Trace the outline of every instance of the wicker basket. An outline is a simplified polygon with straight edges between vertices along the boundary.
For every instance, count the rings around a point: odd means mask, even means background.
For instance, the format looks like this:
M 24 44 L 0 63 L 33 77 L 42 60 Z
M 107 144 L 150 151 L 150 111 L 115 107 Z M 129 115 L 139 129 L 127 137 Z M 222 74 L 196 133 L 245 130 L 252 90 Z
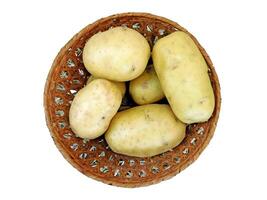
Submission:
M 87 39 L 96 33 L 118 26 L 125 26 L 133 28 L 145 36 L 152 48 L 156 40 L 174 31 L 179 30 L 188 33 L 188 31 L 176 23 L 165 18 L 145 13 L 124 13 L 107 17 L 99 20 L 94 23 L 87 26 L 72 38 L 60 51 L 54 61 L 46 82 L 44 94 L 44 105 L 47 125 L 54 141 L 56 145 L 65 158 L 77 169 L 84 174 L 92 178 L 111 185 L 126 187 L 137 187 L 144 186 L 160 182 L 174 176 L 197 159 L 200 154 L 208 144 L 214 133 L 220 110 L 221 99 L 219 82 L 213 65 L 208 55 L 195 38 L 189 33 L 201 51 L 209 67 L 209 74 L 214 92 L 216 104 L 212 117 L 205 123 L 193 124 L 187 127 L 187 134 L 182 143 L 175 148 L 163 154 L 148 158 L 139 158 L 122 155 L 112 152 L 109 148 L 103 136 L 90 141 L 76 137 L 70 128 L 68 117 L 70 105 L 74 97 L 75 93 L 85 85 L 87 79 L 90 75 L 86 70 L 82 61 L 82 51 Z M 130 107 L 135 106 L 127 92 L 123 102 L 124 107 Z

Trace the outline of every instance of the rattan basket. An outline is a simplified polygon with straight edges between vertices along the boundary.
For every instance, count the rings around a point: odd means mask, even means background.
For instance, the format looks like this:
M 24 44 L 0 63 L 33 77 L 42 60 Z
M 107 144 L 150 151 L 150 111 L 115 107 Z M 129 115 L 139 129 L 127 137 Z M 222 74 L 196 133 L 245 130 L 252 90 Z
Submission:
M 75 93 L 85 85 L 87 79 L 90 74 L 86 71 L 82 61 L 82 51 L 85 43 L 91 36 L 100 31 L 104 31 L 110 28 L 118 26 L 125 26 L 133 28 L 145 36 L 151 46 L 160 38 L 174 31 L 179 30 L 188 33 L 188 31 L 176 23 L 165 18 L 146 13 L 124 13 L 110 16 L 99 20 L 94 23 L 87 26 L 77 34 L 60 50 L 53 63 L 46 81 L 44 96 L 44 105 L 47 125 L 50 131 L 52 137 L 57 147 L 69 163 L 81 172 L 89 177 L 111 185 L 126 187 L 138 187 L 153 184 L 172 177 L 188 166 L 197 159 L 200 154 L 208 144 L 214 133 L 219 116 L 221 99 L 219 82 L 213 65 L 208 55 L 195 38 L 189 33 L 201 51 L 209 67 L 209 74 L 216 99 L 215 108 L 212 116 L 207 123 L 203 123 L 193 124 L 187 127 L 187 132 L 186 137 L 180 145 L 168 152 L 149 158 L 139 158 L 122 155 L 112 152 L 109 148 L 103 136 L 90 141 L 76 137 L 70 128 L 68 117 L 70 105 L 74 97 Z M 130 107 L 135 106 L 127 92 L 123 102 L 123 107 Z

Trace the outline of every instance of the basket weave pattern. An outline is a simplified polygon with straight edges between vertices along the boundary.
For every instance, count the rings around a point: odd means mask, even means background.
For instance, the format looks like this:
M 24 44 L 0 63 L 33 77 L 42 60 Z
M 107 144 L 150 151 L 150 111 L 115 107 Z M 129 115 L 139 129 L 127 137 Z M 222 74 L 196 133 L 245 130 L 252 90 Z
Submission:
M 124 13 L 101 19 L 86 27 L 73 37 L 60 51 L 55 59 L 47 79 L 44 95 L 44 103 L 47 125 L 56 145 L 66 159 L 76 168 L 84 174 L 95 179 L 109 184 L 126 187 L 138 187 L 156 183 L 174 176 L 194 161 L 204 149 L 212 137 L 216 126 L 220 110 L 220 88 L 216 72 L 208 55 L 193 36 L 189 33 L 198 46 L 204 57 L 209 67 L 209 73 L 215 96 L 215 110 L 208 122 L 204 123 L 193 124 L 187 127 L 187 132 L 186 137 L 180 145 L 168 152 L 149 158 L 140 158 L 121 155 L 111 151 L 103 137 L 98 138 L 90 141 L 76 137 L 69 126 L 68 114 L 70 106 L 75 94 L 84 86 L 89 75 L 84 66 L 82 60 L 82 51 L 86 41 L 93 35 L 100 31 L 104 31 L 110 28 L 118 26 L 126 26 L 136 30 L 145 36 L 151 46 L 160 38 L 176 30 L 180 30 L 188 33 L 189 32 L 176 23 L 164 18 L 145 13 Z M 133 106 L 127 92 L 124 102 L 124 106 Z

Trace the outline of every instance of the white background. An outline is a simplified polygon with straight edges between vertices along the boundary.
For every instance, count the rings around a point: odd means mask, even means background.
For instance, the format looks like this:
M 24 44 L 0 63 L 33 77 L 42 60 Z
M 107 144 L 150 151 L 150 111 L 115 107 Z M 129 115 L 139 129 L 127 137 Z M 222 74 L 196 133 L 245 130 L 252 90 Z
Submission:
M 267 155 L 267 108 L 266 103 L 267 69 L 267 31 L 266 27 L 267 11 L 263 1 L 225 1 L 204 0 L 198 1 L 138 0 L 104 1 L 100 0 L 90 1 L 7 1 L 1 0 L 0 5 L 0 82 L 1 89 L 0 108 L 1 125 L 0 134 L 0 199 L 103 199 L 205 199 L 267 199 Z M 46 77 L 53 60 L 59 50 L 75 33 L 88 24 L 102 17 L 126 11 L 143 11 L 166 17 L 182 25 L 195 35 L 208 52 L 214 63 L 220 80 L 222 92 L 222 108 L 218 125 L 214 138 L 197 161 L 180 174 L 171 179 L 152 186 L 134 189 L 128 189 L 109 186 L 86 177 L 73 168 L 61 155 L 53 143 L 45 124 L 43 106 L 43 91 Z

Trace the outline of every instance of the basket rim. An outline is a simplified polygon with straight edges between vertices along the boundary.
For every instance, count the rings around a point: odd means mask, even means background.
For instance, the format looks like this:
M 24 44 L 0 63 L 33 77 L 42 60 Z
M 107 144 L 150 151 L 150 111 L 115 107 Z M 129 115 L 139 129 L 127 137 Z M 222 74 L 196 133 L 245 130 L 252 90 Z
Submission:
M 115 14 L 99 19 L 92 23 L 87 25 L 71 38 L 59 51 L 53 62 L 46 79 L 43 96 L 43 104 L 45 116 L 46 124 L 49 130 L 51 136 L 56 146 L 66 160 L 75 168 L 85 175 L 94 179 L 110 185 L 118 186 L 123 187 L 141 187 L 150 185 L 155 184 L 168 179 L 176 175 L 187 167 L 196 160 L 206 147 L 209 143 L 214 134 L 215 129 L 218 121 L 221 105 L 221 96 L 219 80 L 213 64 L 205 50 L 200 44 L 195 37 L 184 28 L 177 23 L 164 17 L 144 12 L 128 12 L 124 13 Z M 212 73 L 216 88 L 216 94 L 217 98 L 215 98 L 217 106 L 215 111 L 214 122 L 215 123 L 211 123 L 209 129 L 209 134 L 205 141 L 202 144 L 189 159 L 186 159 L 181 165 L 180 170 L 163 177 L 164 178 L 155 176 L 156 179 L 139 182 L 124 183 L 111 181 L 107 179 L 100 178 L 92 174 L 87 173 L 80 167 L 79 163 L 74 160 L 70 155 L 68 151 L 60 141 L 54 134 L 52 129 L 51 118 L 50 114 L 48 110 L 48 94 L 51 83 L 53 73 L 57 66 L 57 61 L 63 57 L 65 50 L 69 49 L 71 43 L 77 38 L 84 33 L 84 31 L 92 30 L 96 25 L 109 20 L 117 18 L 126 17 L 131 17 L 129 16 L 138 17 L 143 17 L 147 18 L 154 19 L 167 23 L 175 27 L 179 27 L 179 29 L 189 34 L 196 44 L 207 62 L 208 66 L 212 69 Z

